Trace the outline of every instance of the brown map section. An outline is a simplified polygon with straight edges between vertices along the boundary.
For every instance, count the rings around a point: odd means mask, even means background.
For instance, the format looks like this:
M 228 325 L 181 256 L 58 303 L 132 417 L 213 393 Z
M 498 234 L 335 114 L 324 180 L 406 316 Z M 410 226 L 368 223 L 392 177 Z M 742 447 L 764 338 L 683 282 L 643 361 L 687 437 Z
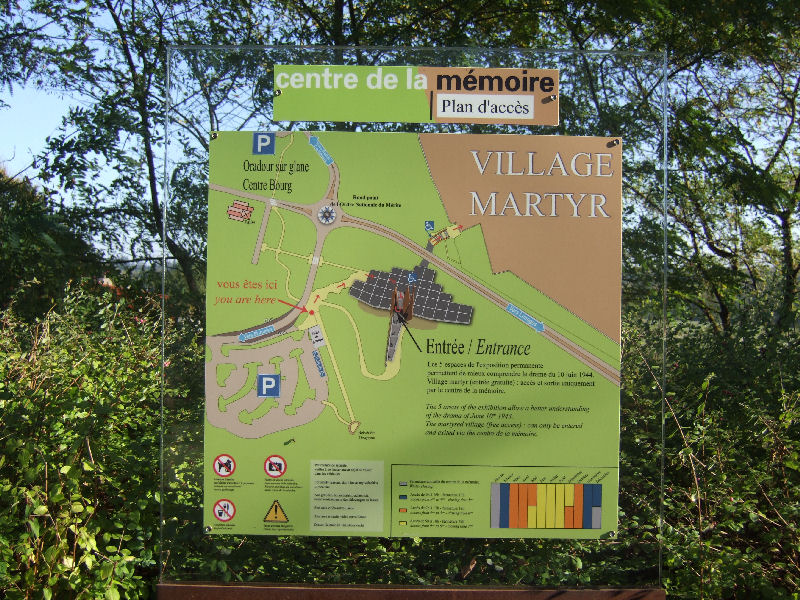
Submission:
M 421 134 L 420 139 L 432 176 L 451 222 L 468 227 L 482 225 L 493 272 L 511 271 L 615 341 L 620 341 L 621 252 L 621 140 L 617 138 L 510 135 Z M 538 206 L 533 194 L 526 203 L 526 192 L 542 196 Z M 480 206 L 474 206 L 473 191 L 478 195 Z M 496 192 L 492 216 L 490 197 Z M 508 194 L 513 194 L 518 216 Z M 575 209 L 566 194 L 579 206 Z

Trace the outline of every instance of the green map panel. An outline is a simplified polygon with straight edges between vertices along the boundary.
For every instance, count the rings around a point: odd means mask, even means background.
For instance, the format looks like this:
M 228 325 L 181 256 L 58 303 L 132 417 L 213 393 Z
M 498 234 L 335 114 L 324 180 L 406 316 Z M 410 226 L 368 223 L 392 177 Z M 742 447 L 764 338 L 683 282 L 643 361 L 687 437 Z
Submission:
M 211 141 L 208 232 L 204 524 L 210 534 L 591 538 L 616 530 L 619 432 L 619 344 L 512 269 L 493 273 L 492 252 L 481 227 L 450 221 L 445 202 L 453 191 L 442 186 L 417 134 L 397 133 L 283 132 L 221 132 Z M 569 495 L 553 495 L 555 506 L 575 523 L 575 490 L 597 490 L 590 527 L 560 527 L 537 519 L 533 491 L 552 489 Z M 471 307 L 469 322 L 449 322 L 443 317 L 451 304 Z M 388 309 L 376 308 L 354 293 L 354 289 L 374 289 Z M 508 236 L 506 248 L 524 250 L 527 240 Z M 416 276 L 427 271 L 434 280 L 423 284 Z M 419 316 L 429 304 L 431 319 Z M 465 150 L 468 168 L 477 165 Z M 230 458 L 232 469 L 217 467 Z

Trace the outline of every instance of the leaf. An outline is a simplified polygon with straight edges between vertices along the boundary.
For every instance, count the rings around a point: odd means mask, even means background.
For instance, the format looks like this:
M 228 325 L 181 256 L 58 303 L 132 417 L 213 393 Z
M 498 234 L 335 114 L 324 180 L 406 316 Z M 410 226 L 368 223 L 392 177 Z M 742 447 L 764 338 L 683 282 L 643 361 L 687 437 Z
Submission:
M 113 574 L 114 565 L 111 561 L 106 561 L 101 565 L 100 570 L 100 574 L 102 579 L 110 579 Z
M 52 563 L 55 560 L 59 553 L 59 546 L 51 545 L 45 549 L 43 555 L 45 559 L 48 563 Z

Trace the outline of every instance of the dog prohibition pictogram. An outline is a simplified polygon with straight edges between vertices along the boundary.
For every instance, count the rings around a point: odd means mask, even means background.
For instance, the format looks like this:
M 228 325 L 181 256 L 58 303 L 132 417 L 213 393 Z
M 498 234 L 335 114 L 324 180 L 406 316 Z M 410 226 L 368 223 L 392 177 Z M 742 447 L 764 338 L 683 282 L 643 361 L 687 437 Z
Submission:
M 272 504 L 270 508 L 264 518 L 264 522 L 287 522 L 289 521 L 288 517 L 277 499 Z
M 215 458 L 213 465 L 215 474 L 221 477 L 228 477 L 233 474 L 236 468 L 236 463 L 233 457 L 228 454 L 221 454 Z

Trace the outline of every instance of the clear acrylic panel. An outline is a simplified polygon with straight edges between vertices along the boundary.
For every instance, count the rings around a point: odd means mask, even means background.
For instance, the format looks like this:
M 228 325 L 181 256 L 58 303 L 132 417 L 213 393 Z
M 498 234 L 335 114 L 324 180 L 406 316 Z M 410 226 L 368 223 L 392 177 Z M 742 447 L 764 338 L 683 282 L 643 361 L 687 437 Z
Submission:
M 165 117 L 165 294 L 164 349 L 166 369 L 162 407 L 162 482 L 161 581 L 232 581 L 365 584 L 453 584 L 650 587 L 659 584 L 662 560 L 658 541 L 662 510 L 663 466 L 662 460 L 665 251 L 667 92 L 664 56 L 650 53 L 548 50 L 272 47 L 201 47 L 172 47 L 169 52 Z M 621 137 L 623 222 L 619 512 L 617 529 L 599 539 L 518 538 L 514 536 L 491 538 L 315 536 L 301 535 L 225 535 L 204 527 L 204 480 L 209 468 L 204 459 L 205 405 L 205 273 L 198 272 L 193 309 L 176 309 L 169 286 L 181 256 L 171 254 L 169 239 L 177 239 L 199 257 L 206 254 L 208 213 L 209 147 L 216 132 L 349 131 L 364 132 L 453 133 Z M 350 122 L 273 122 L 274 65 L 364 65 L 559 69 L 560 122 L 559 126 L 487 125 Z M 292 435 L 283 433 L 280 444 L 291 443 Z

